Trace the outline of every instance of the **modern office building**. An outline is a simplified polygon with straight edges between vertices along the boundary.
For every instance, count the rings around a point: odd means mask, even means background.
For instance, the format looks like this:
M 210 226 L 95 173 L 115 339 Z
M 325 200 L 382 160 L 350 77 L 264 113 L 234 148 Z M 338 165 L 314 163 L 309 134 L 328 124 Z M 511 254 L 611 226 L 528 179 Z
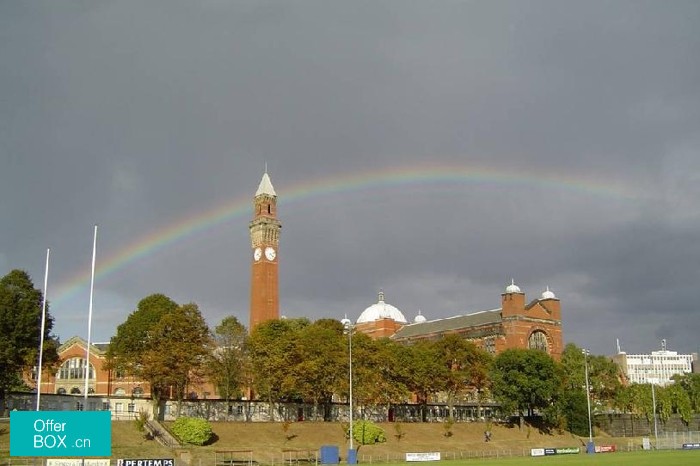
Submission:
M 661 350 L 653 351 L 649 354 L 630 354 L 620 351 L 612 358 L 620 367 L 625 376 L 628 383 L 649 384 L 664 386 L 672 382 L 672 376 L 692 373 L 698 357 L 697 353 L 689 354 L 679 354 L 675 351 L 667 350 L 665 338 L 661 343 Z

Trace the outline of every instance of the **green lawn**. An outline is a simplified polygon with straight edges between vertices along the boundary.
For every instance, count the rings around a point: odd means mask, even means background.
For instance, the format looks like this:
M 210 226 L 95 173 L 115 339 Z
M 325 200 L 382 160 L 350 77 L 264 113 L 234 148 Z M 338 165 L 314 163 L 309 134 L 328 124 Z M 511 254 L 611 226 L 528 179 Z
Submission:
M 477 459 L 446 461 L 439 462 L 451 466 L 474 466 L 478 465 L 497 466 L 515 466 L 526 465 L 530 466 L 549 465 L 585 465 L 589 466 L 608 465 L 623 466 L 627 465 L 642 466 L 653 466 L 700 465 L 700 450 L 670 450 L 668 451 L 649 451 L 627 452 L 603 453 L 590 455 L 585 453 L 574 455 L 569 455 L 538 457 L 520 457 L 497 459 Z M 405 466 L 407 463 L 398 463 Z

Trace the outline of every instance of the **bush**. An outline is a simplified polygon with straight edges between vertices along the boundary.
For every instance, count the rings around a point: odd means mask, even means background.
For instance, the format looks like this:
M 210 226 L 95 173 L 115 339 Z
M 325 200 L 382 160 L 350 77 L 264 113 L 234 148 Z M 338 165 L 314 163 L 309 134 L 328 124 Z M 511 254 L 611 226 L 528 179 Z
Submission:
M 183 443 L 201 446 L 208 442 L 211 438 L 213 434 L 211 426 L 209 422 L 203 419 L 198 418 L 180 417 L 172 424 L 172 433 Z
M 137 430 L 140 432 L 144 432 L 145 428 L 145 426 L 149 418 L 148 412 L 144 411 L 145 410 L 140 410 L 137 417 L 135 418 L 135 422 Z
M 370 421 L 363 420 L 353 422 L 353 438 L 361 445 L 372 445 L 378 443 L 382 443 L 386 442 L 386 437 L 383 429 Z M 349 438 L 349 428 L 347 437 Z

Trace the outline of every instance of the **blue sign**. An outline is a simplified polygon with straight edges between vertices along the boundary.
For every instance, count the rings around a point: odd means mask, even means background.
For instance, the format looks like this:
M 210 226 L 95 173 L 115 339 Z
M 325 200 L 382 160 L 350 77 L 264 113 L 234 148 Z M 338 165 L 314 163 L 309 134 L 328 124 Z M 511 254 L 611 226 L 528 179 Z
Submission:
M 38 457 L 79 456 L 83 457 L 96 456 L 111 456 L 111 413 L 107 411 L 11 411 L 10 416 L 10 456 L 31 456 Z

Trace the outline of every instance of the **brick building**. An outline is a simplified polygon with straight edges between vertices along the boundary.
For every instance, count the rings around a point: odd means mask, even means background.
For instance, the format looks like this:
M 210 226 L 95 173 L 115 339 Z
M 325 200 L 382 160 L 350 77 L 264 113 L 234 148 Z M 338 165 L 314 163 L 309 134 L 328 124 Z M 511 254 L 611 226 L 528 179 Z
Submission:
M 501 307 L 442 319 L 428 320 L 419 313 L 413 323 L 408 323 L 402 313 L 395 307 L 384 302 L 384 294 L 380 293 L 379 302 L 366 309 L 357 321 L 356 329 L 374 338 L 389 337 L 399 342 L 409 343 L 413 341 L 428 339 L 438 339 L 447 334 L 458 334 L 471 341 L 492 354 L 497 354 L 508 348 L 539 349 L 545 351 L 557 360 L 561 357 L 563 346 L 560 301 L 548 288 L 538 298 L 526 303 L 525 295 L 516 284 L 511 283 L 501 295 Z
M 44 370 L 41 383 L 41 393 L 84 395 L 85 391 L 85 376 L 88 365 L 87 354 L 87 341 L 75 335 L 61 345 L 57 350 L 61 363 L 55 373 Z M 149 393 L 148 383 L 137 381 L 130 377 L 124 377 L 105 368 L 107 343 L 95 343 L 90 345 L 90 353 L 88 378 L 88 394 L 107 396 L 111 395 L 133 397 L 139 397 Z M 36 384 L 34 376 L 32 382 Z

